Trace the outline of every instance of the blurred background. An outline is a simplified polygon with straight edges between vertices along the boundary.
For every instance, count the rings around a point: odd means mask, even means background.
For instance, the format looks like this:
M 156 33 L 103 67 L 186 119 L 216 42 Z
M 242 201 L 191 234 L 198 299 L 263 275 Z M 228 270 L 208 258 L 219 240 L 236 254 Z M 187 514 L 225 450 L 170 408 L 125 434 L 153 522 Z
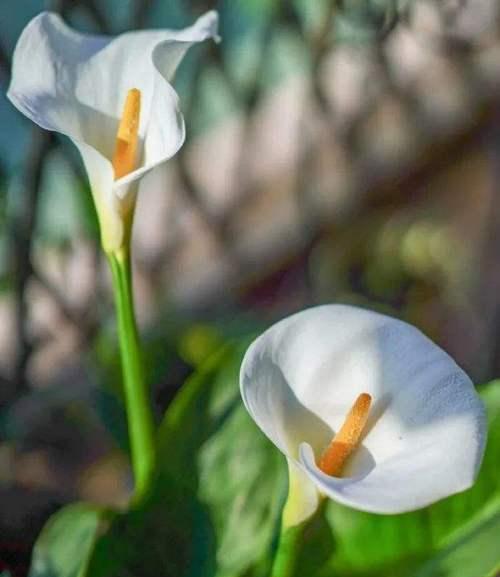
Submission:
M 265 327 L 273 320 L 315 303 L 338 302 L 367 306 L 410 321 L 443 346 L 479 384 L 500 374 L 500 207 L 497 182 L 500 176 L 500 4 L 494 0 L 343 0 L 213 0 L 0 0 L 0 569 L 9 568 L 14 576 L 24 576 L 33 543 L 47 517 L 64 503 L 80 499 L 115 505 L 126 504 L 132 486 L 128 465 L 112 301 L 107 270 L 99 248 L 98 227 L 86 177 L 76 150 L 66 140 L 42 131 L 20 115 L 5 98 L 14 44 L 26 23 L 42 9 L 58 10 L 75 29 L 114 35 L 129 29 L 188 26 L 203 10 L 219 9 L 221 45 L 207 43 L 192 50 L 181 66 L 175 82 L 186 119 L 189 139 L 175 159 L 143 181 L 133 235 L 137 312 L 145 340 L 146 366 L 159 416 L 187 376 L 224 341 Z

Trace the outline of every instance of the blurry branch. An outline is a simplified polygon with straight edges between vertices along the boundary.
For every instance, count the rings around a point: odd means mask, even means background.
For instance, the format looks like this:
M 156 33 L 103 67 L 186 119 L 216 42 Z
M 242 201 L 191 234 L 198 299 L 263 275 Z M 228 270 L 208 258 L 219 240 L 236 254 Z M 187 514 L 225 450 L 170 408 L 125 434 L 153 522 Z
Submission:
M 317 29 L 310 37 L 309 44 L 311 63 L 311 93 L 322 121 L 329 129 L 344 150 L 349 151 L 351 157 L 356 157 L 358 150 L 358 134 L 372 108 L 366 105 L 349 123 L 342 127 L 336 121 L 336 113 L 326 93 L 322 77 L 322 67 L 326 57 L 335 49 L 335 40 L 330 38 L 334 25 L 334 20 L 341 5 L 341 0 L 330 0 L 326 15 Z M 299 211 L 303 216 L 304 231 L 313 229 L 317 218 L 315 206 L 311 206 L 308 199 L 308 188 L 313 180 L 315 157 L 311 138 L 307 138 L 310 127 L 311 102 L 306 100 L 301 123 L 301 133 L 303 137 L 302 155 L 298 162 L 296 189 L 296 197 L 299 204 Z M 404 93 L 392 77 L 384 48 L 385 41 L 399 20 L 395 17 L 388 21 L 383 31 L 375 36 L 371 42 L 371 47 L 378 69 L 379 76 L 383 79 L 386 89 L 397 96 L 406 106 L 415 110 L 414 95 Z M 305 37 L 300 18 L 292 8 L 287 11 L 288 23 Z
M 58 286 L 57 286 L 47 277 L 43 271 L 32 263 L 32 276 L 44 289 L 51 297 L 67 321 L 79 330 L 80 341 L 84 343 L 94 336 L 98 327 L 98 321 L 92 313 L 92 309 L 88 310 L 77 310 L 70 304 L 65 296 Z
M 208 11 L 212 9 L 217 9 L 217 8 L 218 0 L 191 0 L 191 7 L 192 11 L 194 11 L 198 13 L 202 13 Z M 222 12 L 223 8 L 221 6 L 220 11 Z
M 102 10 L 102 4 L 96 0 L 84 0 L 81 2 L 93 19 L 99 31 L 103 33 L 109 33 L 109 27 L 105 16 Z
M 220 47 L 212 44 L 205 48 L 197 62 L 191 87 L 189 100 L 184 108 L 185 116 L 190 117 L 193 113 L 198 103 L 203 79 L 203 73 L 207 66 L 216 67 L 224 77 L 230 90 L 237 101 L 241 103 L 244 125 L 239 149 L 240 153 L 238 164 L 237 174 L 241 177 L 242 189 L 235 196 L 234 204 L 229 205 L 222 216 L 214 215 L 204 200 L 203 192 L 193 177 L 187 161 L 187 147 L 182 147 L 176 158 L 179 177 L 183 188 L 193 208 L 210 230 L 215 240 L 236 268 L 241 266 L 240 260 L 235 250 L 233 234 L 231 227 L 234 210 L 240 207 L 240 201 L 253 195 L 245 193 L 248 179 L 247 175 L 246 148 L 252 128 L 254 113 L 260 100 L 262 89 L 262 80 L 268 56 L 267 51 L 272 40 L 274 27 L 277 19 L 281 12 L 281 0 L 280 0 L 273 16 L 268 21 L 263 34 L 260 58 L 252 82 L 245 92 L 241 91 L 232 78 L 227 72 Z M 140 26 L 143 22 L 150 4 L 149 0 L 137 1 L 134 19 L 135 26 Z M 209 8 L 208 3 L 204 8 Z
M 478 107 L 477 113 L 469 117 L 467 124 L 460 129 L 432 141 L 432 145 L 423 149 L 411 165 L 403 165 L 386 179 L 367 187 L 369 193 L 364 195 L 362 201 L 354 206 L 345 221 L 345 227 L 349 227 L 353 220 L 367 218 L 374 210 L 383 209 L 395 212 L 411 203 L 416 203 L 421 198 L 425 198 L 429 191 L 426 185 L 434 176 L 455 162 L 457 158 L 463 158 L 472 147 L 476 147 L 482 138 L 483 131 L 489 127 L 498 107 L 498 102 L 490 102 Z M 408 191 L 412 192 L 410 197 Z
M 304 234 L 310 233 L 314 228 L 314 222 L 316 218 L 316 208 L 310 201 L 309 188 L 313 178 L 315 166 L 316 153 L 311 132 L 311 116 L 314 112 L 311 106 L 312 102 L 306 97 L 300 119 L 301 148 L 296 171 L 295 196 L 298 207 L 298 212 L 301 216 L 301 223 Z M 309 49 L 311 65 L 310 80 L 312 91 L 312 96 L 327 126 L 333 131 L 335 130 L 334 111 L 327 96 L 324 92 L 321 75 L 321 68 L 326 56 L 332 48 L 332 43 L 330 37 L 337 8 L 337 0 L 330 0 L 325 16 L 317 30 L 312 35 L 309 40 Z M 306 39 L 306 34 L 299 16 L 293 7 L 289 6 L 286 15 L 288 24 L 302 37 Z
M 249 181 L 251 175 L 248 174 L 248 149 L 252 139 L 255 113 L 261 101 L 264 90 L 262 79 L 268 66 L 269 52 L 274 35 L 276 25 L 286 11 L 287 2 L 283 0 L 276 1 L 273 14 L 267 20 L 261 37 L 259 57 L 251 83 L 243 94 L 226 70 L 220 49 L 216 52 L 218 64 L 234 97 L 240 104 L 243 123 L 239 145 L 239 152 L 236 164 L 236 173 L 241 184 L 239 190 L 235 195 L 222 217 L 221 228 L 230 230 L 235 214 L 243 212 L 248 204 L 253 200 L 254 192 Z
M 0 391 L 2 391 L 2 396 L 0 396 L 0 408 L 1 408 L 4 402 L 4 396 L 6 391 L 10 392 L 12 388 L 12 383 L 5 375 L 1 374 L 0 375 Z
M 154 3 L 154 0 L 136 0 L 132 12 L 132 21 L 131 26 L 135 28 L 140 28 L 144 27 L 149 11 L 152 7 Z
M 323 86 L 321 82 L 321 68 L 325 56 L 328 52 L 331 46 L 329 39 L 337 7 L 337 0 L 330 0 L 328 6 L 326 15 L 321 25 L 312 37 L 311 44 L 311 60 L 312 74 L 313 90 L 315 98 L 323 112 L 329 116 L 332 112 L 329 101 L 324 93 Z
M 7 172 L 2 160 L 0 157 L 0 220 L 4 215 L 3 211 L 4 209 L 4 198 L 2 197 L 4 192 L 2 188 L 5 183 L 7 179 Z M 1 219 L 0 222 L 2 222 Z
M 24 322 L 26 310 L 24 300 L 24 291 L 29 273 L 29 263 L 27 266 L 25 261 L 17 262 L 17 257 L 22 255 L 19 245 L 19 252 L 14 251 L 9 256 L 12 260 L 18 275 L 14 274 L 14 294 L 16 301 L 16 320 L 17 340 L 19 345 L 13 381 L 0 374 L 0 390 L 2 390 L 2 395 L 0 399 L 0 404 L 8 403 L 18 393 L 17 388 L 20 382 L 19 390 L 25 388 L 24 370 L 23 366 L 25 366 L 30 353 Z M 3 45 L 0 42 L 0 79 L 1 83 L 7 86 L 9 82 L 11 65 L 9 57 Z M 6 177 L 2 166 L 0 180 L 3 181 Z M 12 246 L 16 246 L 15 238 L 12 238 Z M 22 295 L 17 291 L 22 290 Z
M 61 291 L 50 279 L 46 277 L 45 273 L 32 262 L 32 269 L 31 271 L 33 279 L 35 280 L 43 287 L 56 303 L 59 309 L 66 319 L 77 326 L 81 320 L 79 314 L 78 316 L 67 301 L 65 296 Z
M 182 147 L 177 156 L 177 161 L 178 175 L 184 190 L 190 201 L 192 206 L 202 220 L 208 227 L 217 243 L 224 251 L 225 255 L 229 257 L 233 262 L 233 264 L 238 265 L 238 260 L 232 249 L 232 241 L 228 229 L 220 219 L 213 214 L 203 200 L 203 192 L 194 180 L 187 162 L 187 147 Z M 219 50 L 216 45 L 211 45 L 208 49 L 203 51 L 198 60 L 195 70 L 190 97 L 185 110 L 186 116 L 189 117 L 193 114 L 199 98 L 204 71 L 208 63 L 213 64 L 218 57 Z
M 210 46 L 198 63 L 186 114 L 190 115 L 197 103 L 202 77 L 206 64 L 218 68 L 224 77 L 228 87 L 236 101 L 240 104 L 241 115 L 243 122 L 235 172 L 238 176 L 239 189 L 222 216 L 213 216 L 204 202 L 202 192 L 195 183 L 186 161 L 186 149 L 181 149 L 177 158 L 180 178 L 192 203 L 214 235 L 234 264 L 241 265 L 234 249 L 234 234 L 233 225 L 236 214 L 241 213 L 254 198 L 254 191 L 251 176 L 248 172 L 248 148 L 251 144 L 256 111 L 264 93 L 263 79 L 269 59 L 269 52 L 278 22 L 284 22 L 302 34 L 302 26 L 299 17 L 291 3 L 280 0 L 275 4 L 274 11 L 267 20 L 261 34 L 260 53 L 251 82 L 242 90 L 227 71 L 221 49 L 216 46 Z M 326 20 L 313 39 L 311 53 L 315 80 L 317 78 L 321 62 L 329 47 L 328 38 L 336 5 L 336 1 L 331 1 Z M 311 169 L 299 170 L 300 181 L 297 188 L 303 189 Z M 303 164 L 308 166 L 313 159 L 312 150 L 308 145 L 304 153 Z M 314 83 L 320 95 L 320 80 Z M 326 108 L 326 98 L 322 97 L 322 109 Z
M 0 42 L 0 78 L 3 82 L 7 83 L 10 73 L 10 62 L 6 52 L 4 48 Z
M 489 358 L 485 359 L 485 367 L 483 367 L 483 378 L 497 377 L 500 373 L 500 270 L 498 265 L 500 261 L 500 206 L 498 201 L 500 194 L 500 188 L 496 185 L 488 213 L 488 219 L 485 224 L 486 231 L 480 256 L 479 281 L 476 286 L 475 303 L 477 307 L 477 313 L 480 318 L 487 319 L 485 329 L 484 342 L 491 343 L 489 349 Z M 500 175 L 500 114 L 498 109 L 494 115 L 482 145 L 487 145 L 492 169 L 494 182 L 497 183 Z
M 52 0 L 51 5 L 51 11 L 59 12 L 61 16 L 65 17 L 68 13 L 73 7 L 74 2 L 71 0 Z
M 51 7 L 53 11 L 59 12 L 65 18 L 76 6 L 74 5 L 79 5 L 86 10 L 96 26 L 99 32 L 104 33 L 108 32 L 108 25 L 103 11 L 102 10 L 102 4 L 96 0 L 71 0 L 53 0 Z
M 283 14 L 286 22 L 298 35 L 308 42 L 311 65 L 311 77 L 314 95 L 321 110 L 326 114 L 330 115 L 332 112 L 329 100 L 325 94 L 321 80 L 321 67 L 325 57 L 329 52 L 332 47 L 333 42 L 330 38 L 337 9 L 338 0 L 330 0 L 327 9 L 325 16 L 320 25 L 308 39 L 300 17 L 292 3 L 287 3 Z
M 26 369 L 32 350 L 32 346 L 28 330 L 28 306 L 26 300 L 26 290 L 32 273 L 31 258 L 33 243 L 33 237 L 38 207 L 38 200 L 45 158 L 54 145 L 55 140 L 52 134 L 48 132 L 43 132 L 38 128 L 34 128 L 30 147 L 23 172 L 22 187 L 23 193 L 19 208 L 14 220 L 12 233 L 12 258 L 14 291 L 15 299 L 17 336 L 19 351 L 14 370 L 14 379 L 19 393 L 26 392 L 28 387 L 26 379 Z
M 26 371 L 34 344 L 31 340 L 28 328 L 29 309 L 26 299 L 26 290 L 32 277 L 36 276 L 54 298 L 64 315 L 78 325 L 82 327 L 81 318 L 76 318 L 61 294 L 42 277 L 34 271 L 31 259 L 33 246 L 40 187 L 45 159 L 56 144 L 56 139 L 52 133 L 42 131 L 38 128 L 33 128 L 31 141 L 24 165 L 22 183 L 23 194 L 17 211 L 13 219 L 10 232 L 11 242 L 11 261 L 14 291 L 18 354 L 14 369 L 13 382 L 10 386 L 8 396 L 18 395 L 28 390 Z M 106 24 L 98 3 L 93 0 L 85 0 L 80 3 L 86 8 L 100 30 L 104 31 Z M 10 62 L 8 56 L 0 44 L 0 71 L 8 82 L 10 72 Z M 52 9 L 57 10 L 65 17 L 74 6 L 74 2 L 67 0 L 52 1 Z M 73 157 L 68 155 L 75 170 L 82 176 L 82 171 Z M 92 332 L 89 324 L 88 333 Z

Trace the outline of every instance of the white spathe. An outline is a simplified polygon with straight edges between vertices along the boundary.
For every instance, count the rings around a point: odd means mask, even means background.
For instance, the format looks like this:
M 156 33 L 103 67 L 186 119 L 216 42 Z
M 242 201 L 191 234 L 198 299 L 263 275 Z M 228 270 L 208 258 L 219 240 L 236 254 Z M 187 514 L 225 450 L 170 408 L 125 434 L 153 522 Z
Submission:
M 178 105 L 178 96 L 169 82 L 187 50 L 193 44 L 211 38 L 217 39 L 218 15 L 213 10 L 199 18 L 193 26 L 179 31 L 167 30 L 135 31 L 112 37 L 81 34 L 68 27 L 56 13 L 44 12 L 35 17 L 26 27 L 19 38 L 13 57 L 12 76 L 8 97 L 19 110 L 42 128 L 66 135 L 75 143 L 81 153 L 88 175 L 101 226 L 101 234 L 105 251 L 120 249 L 124 236 L 123 214 L 133 205 L 139 179 L 156 166 L 172 157 L 182 145 L 185 137 L 184 121 Z M 138 168 L 115 182 L 112 161 L 118 125 L 128 91 L 133 88 L 141 90 L 141 111 L 139 132 L 140 148 Z
M 359 308 L 341 305 L 325 305 L 299 312 L 277 323 L 255 340 L 246 353 L 241 367 L 240 384 L 244 404 L 255 422 L 288 459 L 290 467 L 290 494 L 283 521 L 289 526 L 301 522 L 316 510 L 319 495 L 324 495 L 351 507 L 374 513 L 394 514 L 418 509 L 471 486 L 475 480 L 484 452 L 486 433 L 485 411 L 470 379 L 451 357 L 414 327 L 396 319 Z M 373 399 L 365 434 L 348 462 L 342 478 L 330 477 L 317 468 L 316 460 L 339 429 L 357 396 L 365 391 Z

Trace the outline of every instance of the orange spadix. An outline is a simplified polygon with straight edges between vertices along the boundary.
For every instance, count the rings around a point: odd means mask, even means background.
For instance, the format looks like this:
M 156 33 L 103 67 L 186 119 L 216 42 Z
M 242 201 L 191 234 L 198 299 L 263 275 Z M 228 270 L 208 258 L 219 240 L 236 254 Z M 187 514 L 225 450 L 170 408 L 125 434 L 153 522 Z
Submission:
M 347 416 L 342 426 L 322 455 L 319 461 L 318 466 L 323 472 L 331 476 L 341 476 L 342 469 L 347 459 L 354 450 L 358 444 L 366 423 L 372 399 L 370 395 L 366 393 L 362 393 L 358 397 Z
M 128 91 L 122 115 L 118 129 L 113 160 L 114 175 L 116 180 L 130 173 L 136 168 L 138 141 L 138 134 L 140 117 L 141 101 L 141 93 L 138 89 L 134 88 Z

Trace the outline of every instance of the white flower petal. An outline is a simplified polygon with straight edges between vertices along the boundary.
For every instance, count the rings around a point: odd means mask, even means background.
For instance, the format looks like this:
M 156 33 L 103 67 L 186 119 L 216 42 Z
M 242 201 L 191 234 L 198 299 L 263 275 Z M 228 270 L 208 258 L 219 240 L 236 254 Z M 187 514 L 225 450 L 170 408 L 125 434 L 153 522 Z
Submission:
M 169 33 L 174 37 L 157 43 L 152 52 L 152 61 L 158 73 L 155 77 L 155 85 L 151 102 L 148 126 L 144 141 L 143 166 L 115 183 L 119 196 L 124 197 L 123 187 L 143 176 L 152 169 L 174 155 L 183 144 L 185 136 L 184 120 L 179 110 L 178 97 L 175 91 L 169 83 L 165 81 L 171 79 L 187 51 L 194 44 L 212 38 L 219 42 L 219 37 L 217 33 L 218 21 L 218 14 L 214 11 L 210 11 L 199 18 L 193 26 L 180 31 Z
M 354 307 L 331 305 L 306 310 L 277 323 L 257 339 L 246 352 L 241 371 L 241 390 L 245 405 L 260 428 L 287 456 L 296 459 L 322 492 L 339 501 L 364 510 L 387 513 L 402 512 L 420 507 L 470 486 L 475 478 L 484 449 L 485 435 L 484 409 L 468 377 L 448 355 L 412 326 L 392 318 Z M 339 428 L 357 396 L 363 392 L 371 393 L 373 402 L 365 436 L 344 471 L 346 478 L 338 479 L 327 476 L 317 469 L 315 461 Z
M 162 80 L 168 83 L 186 51 L 192 44 L 216 35 L 217 13 L 211 12 L 202 17 L 191 27 L 181 31 L 161 30 L 129 32 L 116 37 L 97 36 L 78 33 L 67 26 L 56 13 L 43 12 L 32 20 L 25 28 L 17 44 L 13 59 L 12 80 L 8 94 L 13 103 L 32 120 L 44 128 L 62 133 L 92 146 L 110 160 L 113 154 L 117 127 L 127 92 L 132 88 L 138 88 L 142 95 L 142 108 L 140 134 L 144 138 L 153 110 L 153 100 Z M 177 107 L 177 99 L 167 90 L 165 107 L 171 112 L 172 106 Z M 179 121 L 174 121 L 171 127 L 180 139 L 182 128 Z
M 101 234 L 104 247 L 114 248 L 113 246 L 119 247 L 124 233 L 124 226 L 118 199 L 113 192 L 113 188 L 114 172 L 111 164 L 100 154 L 92 147 L 83 142 L 76 142 L 83 160 L 90 182 L 90 186 L 100 223 Z
M 209 11 L 192 26 L 180 31 L 162 30 L 130 32 L 116 37 L 97 36 L 78 33 L 67 26 L 57 14 L 44 12 L 32 20 L 25 28 L 17 44 L 13 57 L 12 78 L 7 96 L 17 108 L 42 128 L 58 132 L 71 138 L 80 150 L 88 171 L 93 193 L 98 205 L 113 206 L 112 192 L 121 200 L 136 189 L 135 182 L 156 166 L 172 157 L 182 145 L 185 135 L 184 122 L 178 106 L 178 98 L 169 81 L 188 48 L 194 43 L 213 37 L 217 39 L 217 14 Z M 142 145 L 138 169 L 113 183 L 112 161 L 118 125 L 127 93 L 132 87 L 141 90 L 141 110 L 139 136 Z M 109 221 L 115 217 L 111 214 L 104 217 Z
M 317 509 L 320 499 L 320 495 L 314 483 L 309 479 L 304 471 L 296 464 L 294 460 L 287 458 L 289 477 L 288 497 L 283 511 L 282 520 L 284 529 L 298 525 L 312 516 Z

